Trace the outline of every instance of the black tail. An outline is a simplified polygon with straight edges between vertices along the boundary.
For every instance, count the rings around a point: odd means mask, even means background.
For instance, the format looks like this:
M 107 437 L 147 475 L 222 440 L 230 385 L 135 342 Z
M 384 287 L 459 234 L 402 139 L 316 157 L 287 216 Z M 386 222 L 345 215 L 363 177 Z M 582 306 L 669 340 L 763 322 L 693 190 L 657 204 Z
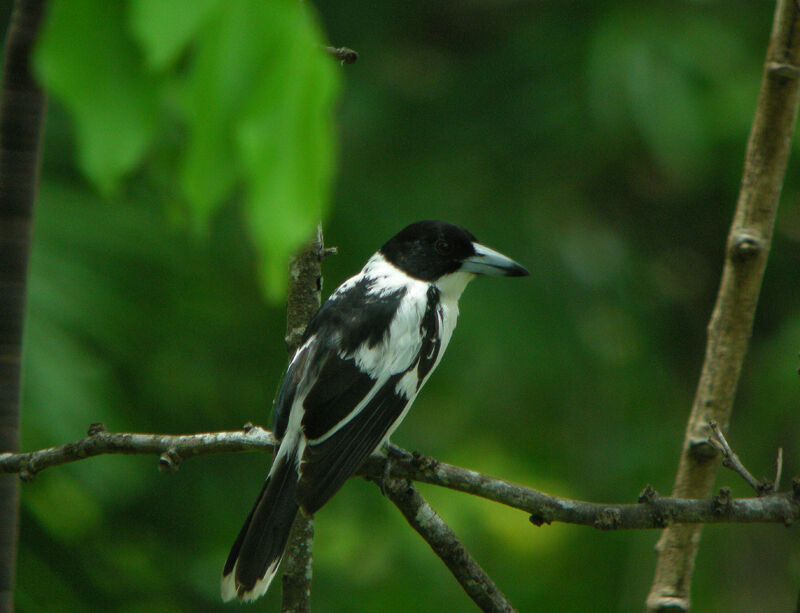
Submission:
M 254 505 L 232 547 L 223 570 L 221 586 L 223 600 L 230 600 L 235 597 L 243 601 L 255 600 L 266 592 L 279 566 L 293 522 L 298 510 L 295 495 L 298 476 L 296 459 L 284 456 L 276 460 L 265 483 Z

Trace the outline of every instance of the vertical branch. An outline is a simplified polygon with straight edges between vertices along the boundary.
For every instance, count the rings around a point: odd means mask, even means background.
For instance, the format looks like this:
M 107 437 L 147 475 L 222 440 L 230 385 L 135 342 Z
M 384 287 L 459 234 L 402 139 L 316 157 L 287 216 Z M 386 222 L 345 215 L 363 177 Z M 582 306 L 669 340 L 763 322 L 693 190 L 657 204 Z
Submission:
M 707 422 L 714 419 L 722 429 L 727 429 L 737 384 L 752 328 L 758 297 L 772 237 L 778 202 L 788 160 L 800 94 L 800 10 L 795 0 L 778 0 L 775 13 L 756 112 L 747 147 L 742 184 L 729 236 L 721 283 L 709 326 L 705 357 L 698 387 L 688 424 L 672 496 L 684 498 L 707 498 L 711 492 L 718 467 L 717 452 L 708 442 Z M 682 524 L 665 529 L 656 547 L 658 555 L 655 577 L 647 601 L 647 612 L 689 611 L 691 580 L 702 526 Z
M 41 136 L 46 103 L 45 96 L 34 81 L 30 68 L 32 53 L 44 11 L 45 0 L 16 0 L 6 40 L 0 106 L 0 299 L 0 427 L 0 453 L 18 450 L 21 353 L 28 259 L 30 248 L 33 207 L 38 184 Z M 13 592 L 18 512 L 18 480 L 12 475 L 2 475 L 0 479 L 0 612 L 13 612 Z
M 285 339 L 288 352 L 291 356 L 297 347 L 309 322 L 320 306 L 322 282 L 321 265 L 323 258 L 336 251 L 324 247 L 321 225 L 318 225 L 315 237 L 302 252 L 290 261 L 290 278 L 287 299 L 287 331 Z M 284 569 L 282 579 L 282 612 L 287 613 L 308 613 L 310 609 L 310 591 L 312 575 L 312 561 L 314 529 L 312 519 L 298 513 L 291 532 L 284 560 Z

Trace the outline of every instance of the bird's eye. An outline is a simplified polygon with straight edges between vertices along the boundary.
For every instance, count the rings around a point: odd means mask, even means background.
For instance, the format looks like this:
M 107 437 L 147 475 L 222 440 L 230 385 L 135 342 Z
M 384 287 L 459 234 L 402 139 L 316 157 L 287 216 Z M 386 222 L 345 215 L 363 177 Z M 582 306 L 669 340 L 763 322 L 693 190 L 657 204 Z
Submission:
M 438 239 L 435 244 L 435 248 L 438 253 L 442 255 L 448 254 L 451 250 L 451 245 L 447 240 L 443 239 Z

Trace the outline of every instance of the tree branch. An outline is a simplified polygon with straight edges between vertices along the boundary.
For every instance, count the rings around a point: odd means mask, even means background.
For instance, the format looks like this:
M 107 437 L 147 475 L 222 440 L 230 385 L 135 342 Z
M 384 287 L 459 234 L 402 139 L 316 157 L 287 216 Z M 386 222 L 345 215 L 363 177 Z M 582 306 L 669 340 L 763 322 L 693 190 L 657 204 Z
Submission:
M 18 473 L 22 480 L 29 481 L 44 469 L 104 454 L 158 454 L 160 470 L 176 470 L 182 460 L 202 455 L 231 452 L 273 449 L 275 440 L 271 433 L 259 427 L 251 427 L 241 431 L 229 431 L 183 435 L 114 433 L 106 432 L 101 424 L 93 424 L 87 437 L 67 444 L 25 453 L 0 453 L 0 473 Z
M 33 78 L 30 62 L 46 4 L 46 0 L 16 0 L 5 43 L 0 110 L 0 294 L 3 308 L 0 329 L 0 451 L 17 451 L 19 438 L 20 376 L 27 272 L 33 211 L 38 185 L 42 128 L 47 98 Z M 13 612 L 13 589 L 16 552 L 16 531 L 18 511 L 18 481 L 0 475 L 0 613 Z
M 412 527 L 421 535 L 448 568 L 467 594 L 485 613 L 516 613 L 515 609 L 486 573 L 469 553 L 452 530 L 411 484 L 408 480 L 390 478 L 375 480 L 386 494 L 398 508 Z
M 335 249 L 325 249 L 321 224 L 318 224 L 315 236 L 300 254 L 291 259 L 289 266 L 289 287 L 287 297 L 287 322 L 285 342 L 290 356 L 294 354 L 309 322 L 320 306 L 322 283 L 321 263 L 326 256 L 335 253 Z M 290 534 L 283 563 L 282 588 L 282 613 L 308 613 L 310 609 L 314 529 L 313 520 L 302 513 L 298 513 Z
M 723 433 L 716 422 L 712 420 L 709 422 L 708 426 L 713 436 L 709 440 L 717 449 L 722 455 L 722 462 L 723 466 L 729 468 L 738 474 L 753 488 L 757 495 L 761 496 L 776 491 L 776 485 L 765 480 L 759 481 L 750 473 L 732 449 Z M 782 460 L 779 460 L 777 474 L 780 474 Z M 778 454 L 780 459 L 782 454 Z
M 660 497 L 649 487 L 640 495 L 638 503 L 626 504 L 595 503 L 552 496 L 524 486 L 438 461 L 430 457 L 414 454 L 410 459 L 392 458 L 389 474 L 392 478 L 413 480 L 471 494 L 521 510 L 529 514 L 531 522 L 537 526 L 557 522 L 590 526 L 603 530 L 663 528 L 675 523 L 780 523 L 788 525 L 800 518 L 800 481 L 793 482 L 793 491 L 752 498 L 731 499 L 723 495 L 704 500 Z M 190 458 L 218 453 L 273 450 L 275 443 L 271 433 L 259 427 L 252 427 L 245 431 L 230 431 L 182 435 L 111 433 L 100 430 L 72 443 L 31 452 L 0 454 L 0 473 L 18 473 L 24 479 L 29 479 L 44 469 L 104 454 L 158 454 L 160 467 L 169 469 Z M 375 454 L 359 469 L 359 475 L 378 480 L 385 476 L 387 458 Z
M 663 528 L 674 523 L 778 523 L 789 524 L 800 517 L 800 507 L 795 492 L 752 498 L 726 500 L 719 496 L 705 500 L 661 497 L 648 486 L 639 497 L 637 504 L 602 504 L 552 496 L 514 483 L 441 462 L 415 453 L 411 460 L 391 459 L 391 477 L 409 479 L 468 493 L 530 513 L 530 521 L 538 526 L 555 522 L 560 522 L 590 526 L 603 530 Z M 386 458 L 377 455 L 369 458 L 359 472 L 371 478 L 380 477 L 385 470 Z
M 345 47 L 340 47 L 326 46 L 324 49 L 327 54 L 340 61 L 342 65 L 355 63 L 358 59 L 358 54 L 355 50 Z
M 715 420 L 723 430 L 727 429 L 736 388 L 751 332 L 758 297 L 772 237 L 778 201 L 788 160 L 800 93 L 800 11 L 795 0 L 778 0 L 775 13 L 756 112 L 748 143 L 741 188 L 728 240 L 722 280 L 709 326 L 705 358 L 696 395 L 688 423 L 672 496 L 683 498 L 705 498 L 711 492 L 717 471 L 717 450 L 708 442 L 705 427 L 709 420 Z M 700 536 L 700 526 L 673 525 L 663 532 L 656 547 L 658 554 L 655 576 L 646 603 L 648 613 L 688 611 L 690 606 L 690 587 Z

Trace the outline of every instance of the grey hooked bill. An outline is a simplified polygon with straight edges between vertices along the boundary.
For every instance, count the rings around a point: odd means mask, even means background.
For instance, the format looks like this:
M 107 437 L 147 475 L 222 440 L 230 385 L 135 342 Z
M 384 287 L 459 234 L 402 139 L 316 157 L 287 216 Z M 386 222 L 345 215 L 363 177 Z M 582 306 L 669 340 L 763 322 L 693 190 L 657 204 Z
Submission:
M 473 243 L 475 254 L 468 257 L 464 260 L 461 270 L 477 274 L 500 276 L 529 276 L 529 271 L 515 261 L 504 255 L 486 246 L 479 243 Z

